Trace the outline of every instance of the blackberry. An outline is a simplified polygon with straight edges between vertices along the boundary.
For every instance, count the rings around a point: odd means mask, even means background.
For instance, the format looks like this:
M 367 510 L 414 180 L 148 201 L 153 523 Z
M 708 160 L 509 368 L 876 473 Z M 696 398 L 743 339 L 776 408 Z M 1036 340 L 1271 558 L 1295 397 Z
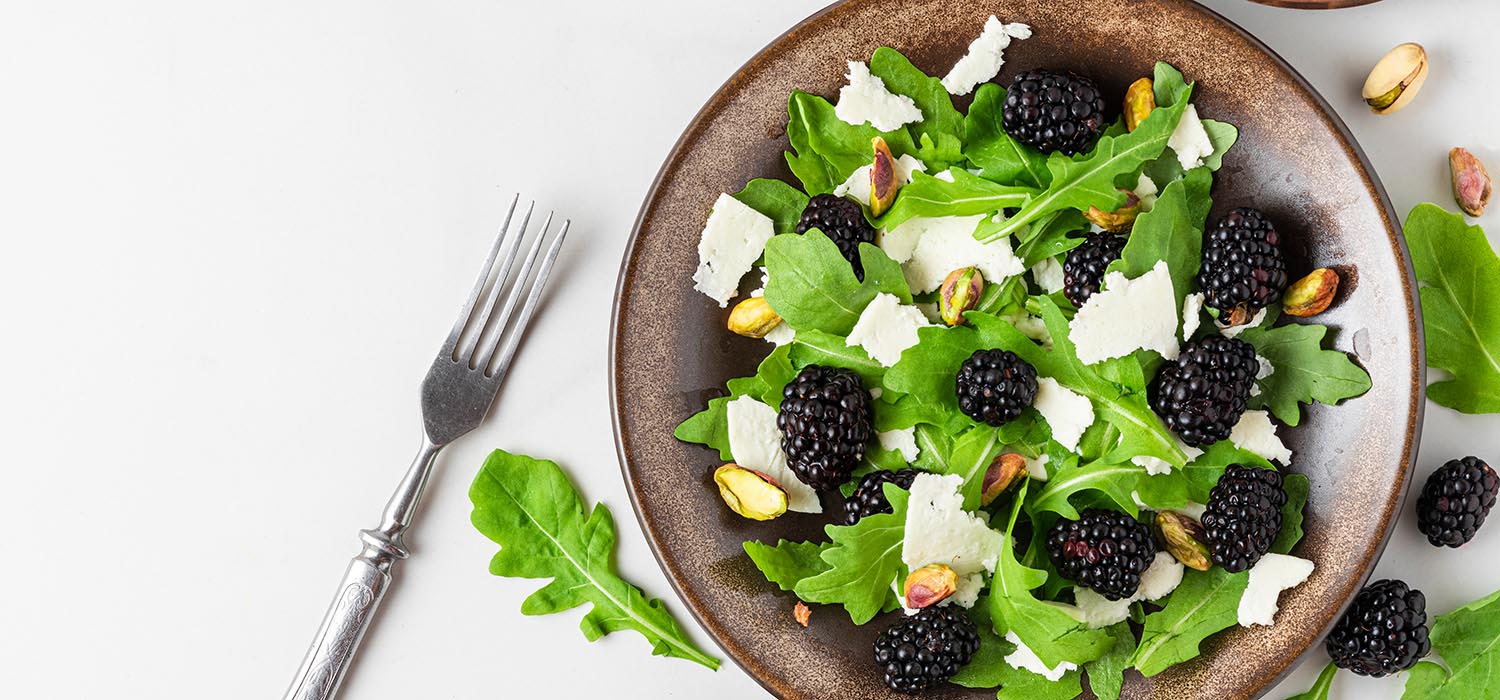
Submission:
M 1064 264 L 1064 296 L 1079 308 L 1099 289 L 1107 267 L 1114 261 L 1119 259 L 1127 241 L 1126 237 L 1109 233 L 1087 234 L 1082 243 L 1068 252 Z
M 1243 413 L 1260 366 L 1253 346 L 1241 340 L 1219 336 L 1209 336 L 1184 343 L 1178 359 L 1163 362 L 1148 391 L 1150 406 L 1187 445 L 1202 446 L 1227 438 Z
M 811 198 L 805 207 L 796 227 L 796 232 L 801 234 L 813 228 L 817 228 L 835 243 L 843 257 L 849 261 L 858 279 L 863 280 L 863 271 L 858 250 L 860 243 L 874 243 L 876 232 L 865 219 L 862 208 L 857 202 L 830 194 L 821 194 Z
M 870 396 L 861 384 L 858 375 L 847 369 L 808 365 L 785 387 L 777 423 L 782 435 L 782 447 L 787 456 L 788 465 L 800 480 L 819 491 L 829 490 L 838 487 L 860 463 L 872 434 Z
M 1461 459 L 1450 460 L 1428 478 L 1417 504 L 1418 527 L 1433 546 L 1458 547 L 1471 541 L 1496 502 L 1500 484 L 1500 476 L 1482 460 L 1471 456 Z
M 1287 501 L 1282 475 L 1276 470 L 1231 464 L 1211 491 L 1206 510 L 1201 518 L 1213 562 L 1231 572 L 1244 571 L 1254 566 L 1270 549 L 1282 527 L 1282 508 Z
M 844 525 L 854 525 L 864 517 L 877 514 L 895 512 L 883 493 L 883 484 L 892 483 L 904 489 L 909 489 L 920 471 L 915 469 L 903 469 L 898 471 L 879 470 L 866 475 L 846 500 Z
M 1326 648 L 1335 665 L 1360 675 L 1378 677 L 1409 669 L 1429 653 L 1431 648 L 1425 610 L 1425 595 L 1399 580 L 1382 580 L 1363 588 L 1327 637 Z
M 1056 72 L 1040 69 L 1019 74 L 1012 80 L 1002 111 L 1002 126 L 1010 136 L 1045 153 L 1060 151 L 1070 156 L 1091 149 L 1105 126 L 1105 102 L 1101 91 L 1091 78 L 1071 72 Z
M 966 415 L 977 421 L 994 426 L 999 426 L 1018 417 L 1033 401 L 1038 387 L 1036 371 L 1033 367 L 1010 351 L 990 349 L 977 351 L 962 363 L 956 376 L 956 390 L 959 409 Z
M 1239 208 L 1232 211 L 1205 235 L 1201 268 L 1197 279 L 1205 295 L 1205 305 L 1219 311 L 1231 325 L 1238 325 L 1248 320 L 1258 311 L 1279 300 L 1288 283 L 1279 235 L 1271 221 L 1254 208 Z
M 891 690 L 906 694 L 916 694 L 943 684 L 969 662 L 978 649 L 980 642 L 976 625 L 956 606 L 932 606 L 924 609 L 916 615 L 898 620 L 879 635 L 874 644 L 874 660 L 884 673 L 884 681 Z
M 1149 566 L 1157 551 L 1157 545 L 1149 527 L 1127 514 L 1103 509 L 1089 509 L 1082 512 L 1079 520 L 1061 520 L 1049 531 L 1045 545 L 1052 562 L 1064 577 L 1093 590 L 1109 600 L 1119 600 L 1131 597 L 1138 590 L 1141 575 Z

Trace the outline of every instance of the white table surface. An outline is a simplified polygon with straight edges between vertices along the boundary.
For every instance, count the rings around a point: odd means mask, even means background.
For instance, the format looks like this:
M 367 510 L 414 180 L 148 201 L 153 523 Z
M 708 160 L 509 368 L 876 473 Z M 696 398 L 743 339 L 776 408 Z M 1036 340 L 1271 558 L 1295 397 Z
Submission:
M 564 462 L 589 499 L 608 503 L 621 527 L 620 568 L 688 621 L 637 530 L 618 470 L 606 400 L 607 325 L 618 262 L 644 191 L 683 126 L 718 85 L 761 46 L 823 2 L 649 2 L 108 2 L 0 4 L 0 411 L 5 433 L 5 536 L 0 538 L 0 694 L 17 698 L 272 698 L 283 692 L 348 558 L 418 444 L 416 385 L 467 288 L 509 193 L 519 188 L 573 217 L 574 232 L 544 317 L 539 318 L 494 416 L 478 431 L 446 451 L 411 543 L 414 550 L 346 686 L 344 698 L 766 698 L 764 690 L 729 662 L 716 674 L 679 660 L 654 658 L 631 632 L 585 644 L 574 614 L 525 619 L 518 606 L 538 582 L 494 579 L 485 570 L 494 547 L 469 526 L 466 488 L 487 450 L 499 446 Z M 1461 143 L 1500 168 L 1495 34 L 1500 8 L 1493 0 L 1395 1 L 1329 14 L 1270 9 L 1235 0 L 1207 3 L 1268 41 L 1326 95 L 1360 139 L 1402 214 L 1423 199 L 1450 205 L 1444 152 Z M 1461 553 L 1429 547 L 1407 513 L 1376 574 L 1406 577 L 1439 613 L 1500 587 L 1500 524 Z M 1364 73 L 1387 48 L 1405 40 L 1427 45 L 1432 78 L 1413 106 L 1395 117 L 1372 117 L 1357 99 Z M 1468 417 L 1430 406 L 1419 475 L 1468 452 L 1500 460 L 1500 418 Z M 1397 698 L 1400 682 L 1345 677 L 1336 698 Z M 1315 660 L 1268 697 L 1304 690 L 1321 664 Z M 1500 215 L 1485 218 L 1499 241 Z

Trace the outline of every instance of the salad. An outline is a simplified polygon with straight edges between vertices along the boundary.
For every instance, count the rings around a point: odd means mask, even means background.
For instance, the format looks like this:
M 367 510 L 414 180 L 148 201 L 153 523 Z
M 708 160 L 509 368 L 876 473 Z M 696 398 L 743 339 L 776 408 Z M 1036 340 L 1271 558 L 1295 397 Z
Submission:
M 1275 221 L 1248 202 L 1225 202 L 1225 214 L 1210 220 L 1214 179 L 1239 132 L 1198 112 L 1192 83 L 1166 62 L 1117 95 L 1082 74 L 1029 66 L 1005 85 L 995 82 L 1009 50 L 1023 51 L 1032 29 L 993 18 L 944 78 L 929 75 L 889 47 L 850 67 L 836 101 L 797 90 L 789 97 L 786 162 L 795 182 L 759 178 L 715 201 L 702 233 L 694 286 L 727 310 L 728 331 L 767 340 L 771 349 L 754 375 L 730 380 L 725 394 L 676 427 L 677 438 L 718 450 L 714 481 L 729 509 L 756 522 L 801 512 L 827 525 L 801 541 L 746 541 L 744 550 L 767 579 L 794 598 L 799 621 L 808 624 L 809 604 L 841 609 L 858 625 L 870 624 L 871 672 L 896 692 L 918 694 L 949 683 L 1037 697 L 1073 698 L 1087 685 L 1099 698 L 1118 698 L 1128 668 L 1149 677 L 1198 656 L 1203 639 L 1232 626 L 1275 625 L 1279 594 L 1308 579 L 1316 564 L 1296 556 L 1308 487 L 1280 433 L 1300 423 L 1303 403 L 1337 403 L 1370 389 L 1370 376 L 1344 353 L 1324 348 L 1329 329 L 1308 320 L 1334 303 L 1340 275 L 1332 269 L 1296 270 L 1281 252 L 1297 222 Z

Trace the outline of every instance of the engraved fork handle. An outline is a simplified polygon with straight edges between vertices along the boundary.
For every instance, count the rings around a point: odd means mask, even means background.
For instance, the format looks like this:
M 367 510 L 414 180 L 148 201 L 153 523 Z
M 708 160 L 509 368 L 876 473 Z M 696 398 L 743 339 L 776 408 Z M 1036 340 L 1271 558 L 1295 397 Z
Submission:
M 427 484 L 436 455 L 441 448 L 424 437 L 423 446 L 384 510 L 380 526 L 360 533 L 363 549 L 352 560 L 306 655 L 283 700 L 330 700 L 334 698 L 364 635 L 391 583 L 394 564 L 410 555 L 403 544 L 403 539 Z

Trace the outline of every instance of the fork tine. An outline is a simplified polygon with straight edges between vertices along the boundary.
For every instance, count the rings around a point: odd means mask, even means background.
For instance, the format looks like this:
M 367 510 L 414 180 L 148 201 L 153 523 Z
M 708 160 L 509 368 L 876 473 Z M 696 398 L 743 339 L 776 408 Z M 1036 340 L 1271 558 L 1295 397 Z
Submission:
M 571 221 L 566 219 L 550 246 L 535 279 L 532 283 L 525 303 L 521 309 L 519 318 L 487 375 L 498 381 L 503 378 L 536 309 L 554 263 L 559 254 L 562 243 L 569 230 Z M 520 296 L 518 287 L 512 296 Z
M 468 326 L 472 333 L 453 359 L 457 361 L 467 362 L 470 368 L 481 367 L 483 363 L 476 364 L 472 361 L 473 355 L 481 340 L 495 307 L 505 288 L 505 284 L 519 248 L 526 234 L 535 203 L 531 201 L 519 227 L 514 231 L 506 248 L 505 256 L 499 264 L 495 276 L 495 280 L 480 310 L 480 316 Z
M 444 344 L 444 349 L 451 356 L 456 356 L 456 346 L 473 313 L 476 303 L 484 290 L 493 268 L 494 263 L 505 240 L 519 197 L 519 192 L 514 196 L 498 234 L 489 251 L 482 267 L 481 272 Z
M 507 327 L 518 303 L 520 296 L 538 256 L 546 240 L 554 215 L 550 211 L 548 216 L 528 251 L 526 258 L 496 318 L 494 331 L 485 347 L 478 353 L 478 357 L 470 365 L 470 369 L 477 369 L 487 374 L 487 369 L 496 348 L 506 335 Z M 499 307 L 501 300 L 495 299 L 494 304 Z

